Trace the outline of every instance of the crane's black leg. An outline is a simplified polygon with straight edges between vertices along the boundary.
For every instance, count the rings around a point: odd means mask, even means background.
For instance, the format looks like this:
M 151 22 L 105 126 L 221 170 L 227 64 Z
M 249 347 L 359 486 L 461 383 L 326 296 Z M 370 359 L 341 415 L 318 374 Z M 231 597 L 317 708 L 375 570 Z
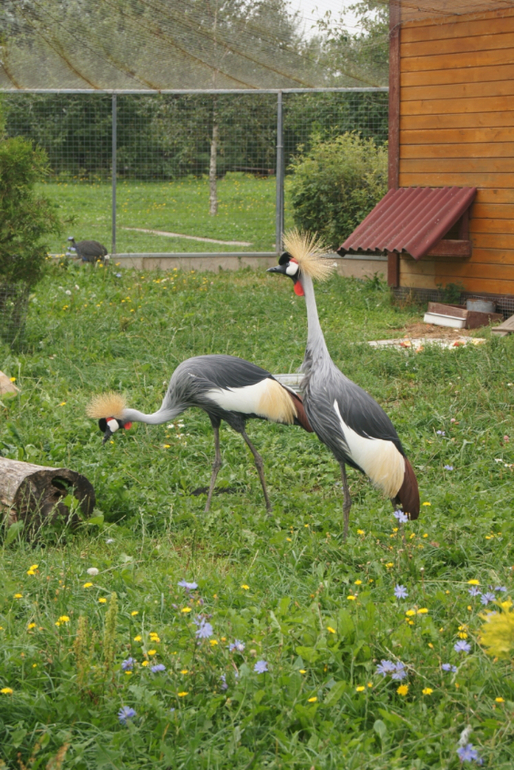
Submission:
M 208 512 L 210 507 L 212 495 L 219 470 L 222 464 L 219 439 L 219 426 L 213 425 L 215 449 L 215 458 L 212 467 L 212 475 L 205 508 L 203 512 Z
M 345 462 L 340 462 L 340 465 L 342 477 L 344 498 L 343 506 L 344 526 L 343 537 L 344 541 L 346 541 L 349 525 L 349 514 L 352 502 L 347 481 Z
M 262 458 L 252 444 L 247 435 L 244 429 L 241 430 L 241 434 L 251 451 L 254 457 L 255 463 L 260 479 L 264 495 L 266 506 L 268 513 L 272 510 L 271 505 L 268 495 L 264 477 L 263 468 L 264 466 Z

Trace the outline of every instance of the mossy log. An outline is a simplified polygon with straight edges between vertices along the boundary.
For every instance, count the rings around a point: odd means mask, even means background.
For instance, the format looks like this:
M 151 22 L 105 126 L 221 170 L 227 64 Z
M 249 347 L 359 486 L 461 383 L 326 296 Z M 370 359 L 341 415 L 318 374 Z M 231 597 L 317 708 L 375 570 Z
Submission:
M 0 457 L 0 510 L 6 514 L 8 525 L 21 520 L 25 525 L 24 529 L 26 534 L 34 534 L 46 524 L 60 519 L 66 521 L 72 526 L 77 526 L 83 518 L 89 517 L 93 511 L 95 503 L 95 492 L 93 486 L 85 476 L 69 469 L 45 467 Z M 70 508 L 64 501 L 70 494 L 78 500 L 78 506 L 76 510 Z

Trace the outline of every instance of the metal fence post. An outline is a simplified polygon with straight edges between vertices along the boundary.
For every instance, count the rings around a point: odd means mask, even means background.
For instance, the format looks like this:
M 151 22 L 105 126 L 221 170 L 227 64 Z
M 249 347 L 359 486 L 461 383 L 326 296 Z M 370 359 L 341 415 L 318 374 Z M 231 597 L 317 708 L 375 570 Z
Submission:
M 282 93 L 280 90 L 277 95 L 277 134 L 276 157 L 276 251 L 279 255 L 282 250 L 282 238 L 284 230 L 284 157 L 283 134 L 283 114 Z
M 117 172 L 116 168 L 117 138 L 117 97 L 115 93 L 112 96 L 112 243 L 111 254 L 116 255 L 116 182 Z

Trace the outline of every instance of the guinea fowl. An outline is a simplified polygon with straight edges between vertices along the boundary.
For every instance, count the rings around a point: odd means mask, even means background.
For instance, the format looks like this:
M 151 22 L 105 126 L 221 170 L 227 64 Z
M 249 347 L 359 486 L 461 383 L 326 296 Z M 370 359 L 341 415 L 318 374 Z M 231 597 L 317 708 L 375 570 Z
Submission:
M 78 258 L 85 262 L 95 263 L 99 261 L 104 262 L 109 258 L 107 248 L 95 240 L 83 240 L 76 243 L 72 236 L 67 239 L 70 243 L 70 249 L 75 252 Z

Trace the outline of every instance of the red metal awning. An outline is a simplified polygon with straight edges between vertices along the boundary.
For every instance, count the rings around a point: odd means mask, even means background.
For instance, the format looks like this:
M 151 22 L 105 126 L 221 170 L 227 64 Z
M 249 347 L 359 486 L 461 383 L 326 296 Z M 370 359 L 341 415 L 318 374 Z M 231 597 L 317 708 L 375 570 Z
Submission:
M 446 187 L 442 188 L 413 188 L 391 189 L 342 245 L 337 251 L 342 254 L 353 252 L 408 252 L 414 259 L 418 260 L 429 252 L 457 222 L 473 202 L 477 188 Z

